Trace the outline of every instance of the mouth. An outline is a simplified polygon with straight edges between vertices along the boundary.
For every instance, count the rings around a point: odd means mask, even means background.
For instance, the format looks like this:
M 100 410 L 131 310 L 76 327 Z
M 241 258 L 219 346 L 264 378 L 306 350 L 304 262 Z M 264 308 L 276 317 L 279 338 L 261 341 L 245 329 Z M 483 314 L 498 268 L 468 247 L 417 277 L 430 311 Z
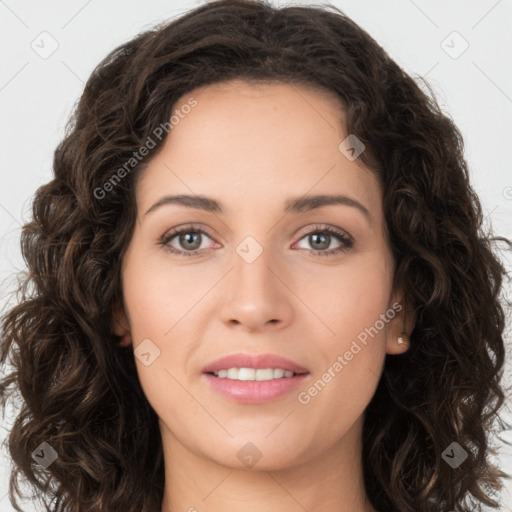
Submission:
M 311 373 L 307 369 L 288 359 L 272 354 L 253 355 L 249 354 L 234 354 L 217 360 L 203 368 L 203 376 L 211 389 L 222 396 L 236 402 L 251 404 L 257 404 L 271 401 L 288 394 L 303 383 Z
M 222 379 L 245 381 L 269 381 L 278 379 L 291 378 L 301 375 L 307 374 L 309 372 L 296 372 L 279 368 L 249 368 L 245 367 L 241 368 L 231 367 L 233 368 L 221 369 L 217 371 L 205 372 L 209 375 Z
M 276 378 L 290 377 L 294 374 L 299 374 L 308 373 L 308 370 L 297 363 L 291 360 L 276 354 L 256 354 L 238 353 L 222 357 L 210 363 L 203 368 L 202 372 L 214 374 L 220 378 L 228 378 L 238 380 L 269 380 Z

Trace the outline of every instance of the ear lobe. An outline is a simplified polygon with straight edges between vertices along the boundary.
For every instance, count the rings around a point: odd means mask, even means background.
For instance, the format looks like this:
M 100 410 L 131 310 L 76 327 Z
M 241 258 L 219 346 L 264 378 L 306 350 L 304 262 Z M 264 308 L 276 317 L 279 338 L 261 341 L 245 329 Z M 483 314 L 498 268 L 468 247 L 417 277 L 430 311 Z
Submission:
M 392 355 L 397 355 L 405 353 L 409 349 L 410 345 L 410 336 L 406 333 L 401 333 L 397 336 L 392 336 L 388 337 L 387 342 L 386 349 L 386 353 Z
M 416 316 L 415 312 L 411 307 L 404 304 L 403 294 L 400 294 L 399 299 L 392 303 L 394 304 L 399 303 L 402 307 L 398 311 L 394 318 L 390 322 L 388 326 L 386 344 L 386 352 L 393 355 L 402 354 L 408 350 L 410 346 L 410 337 L 416 323 Z
M 122 337 L 130 333 L 130 328 L 126 313 L 122 304 L 118 304 L 113 310 L 112 317 L 112 332 L 118 336 Z

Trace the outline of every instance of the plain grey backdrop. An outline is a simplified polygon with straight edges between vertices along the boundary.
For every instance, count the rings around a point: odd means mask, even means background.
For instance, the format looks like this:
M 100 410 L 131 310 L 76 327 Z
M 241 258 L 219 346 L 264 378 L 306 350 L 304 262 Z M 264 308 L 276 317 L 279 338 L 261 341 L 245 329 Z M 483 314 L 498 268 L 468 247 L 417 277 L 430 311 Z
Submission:
M 146 0 L 142 1 L 86 0 L 51 0 L 44 2 L 12 0 L 0 0 L 0 35 L 2 64 L 0 68 L 0 131 L 1 148 L 0 177 L 0 309 L 8 303 L 6 297 L 15 284 L 13 273 L 25 267 L 18 248 L 21 225 L 29 219 L 31 199 L 36 189 L 51 179 L 53 151 L 63 136 L 65 124 L 93 68 L 114 48 L 155 24 L 174 17 L 201 4 L 202 0 Z M 425 78 L 433 88 L 445 112 L 452 117 L 463 133 L 474 188 L 479 195 L 484 209 L 486 225 L 492 226 L 494 233 L 512 238 L 512 57 L 512 0 L 394 0 L 387 2 L 375 0 L 332 0 L 331 4 L 342 10 L 371 34 L 408 73 Z M 7 496 L 8 474 L 6 453 L 2 452 L 0 462 L 0 512 L 13 512 Z M 500 468 L 512 474 L 511 446 L 497 439 Z M 512 491 L 503 492 L 501 510 L 512 512 Z M 286 1 L 273 0 L 275 5 L 296 5 L 319 4 L 324 2 Z M 510 397 L 502 415 L 504 421 L 512 422 Z M 508 387 L 512 385 L 510 349 L 505 380 Z M 4 439 L 12 420 L 9 416 L 2 425 L 0 440 Z M 503 440 L 512 443 L 512 429 L 502 435 Z M 509 312 L 507 342 L 510 347 L 510 317 Z M 27 503 L 27 512 L 36 510 Z M 510 255 L 505 263 L 511 268 Z

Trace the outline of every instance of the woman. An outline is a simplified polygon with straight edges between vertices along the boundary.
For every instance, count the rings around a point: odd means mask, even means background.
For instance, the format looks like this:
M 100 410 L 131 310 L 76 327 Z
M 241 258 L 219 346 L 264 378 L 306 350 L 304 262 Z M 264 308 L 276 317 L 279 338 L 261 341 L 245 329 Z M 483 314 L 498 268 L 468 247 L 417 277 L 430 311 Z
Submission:
M 504 269 L 490 247 L 494 239 L 481 232 L 482 206 L 471 188 L 459 130 L 365 31 L 335 8 L 295 7 L 277 9 L 259 0 L 212 1 L 117 48 L 93 72 L 77 107 L 70 130 L 55 152 L 54 179 L 36 191 L 32 220 L 23 228 L 22 247 L 29 269 L 20 302 L 3 317 L 2 363 L 10 353 L 15 370 L 2 381 L 3 400 L 10 385 L 20 390 L 24 403 L 8 439 L 16 473 L 52 498 L 51 511 L 290 511 L 340 512 L 480 510 L 481 505 L 497 506 L 493 496 L 505 474 L 490 463 L 489 433 L 505 397 L 500 382 L 504 358 L 504 313 L 499 297 Z

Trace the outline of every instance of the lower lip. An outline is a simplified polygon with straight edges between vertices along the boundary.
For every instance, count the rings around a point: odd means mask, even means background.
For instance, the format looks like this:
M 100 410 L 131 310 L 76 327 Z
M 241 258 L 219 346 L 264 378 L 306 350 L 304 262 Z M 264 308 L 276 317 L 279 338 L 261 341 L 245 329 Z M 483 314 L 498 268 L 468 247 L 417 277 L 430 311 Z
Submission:
M 223 395 L 235 401 L 242 403 L 250 403 L 255 404 L 268 402 L 278 398 L 292 391 L 303 384 L 309 374 L 303 374 L 287 378 L 283 378 L 266 381 L 243 381 L 216 377 L 210 374 L 203 374 L 213 389 Z

